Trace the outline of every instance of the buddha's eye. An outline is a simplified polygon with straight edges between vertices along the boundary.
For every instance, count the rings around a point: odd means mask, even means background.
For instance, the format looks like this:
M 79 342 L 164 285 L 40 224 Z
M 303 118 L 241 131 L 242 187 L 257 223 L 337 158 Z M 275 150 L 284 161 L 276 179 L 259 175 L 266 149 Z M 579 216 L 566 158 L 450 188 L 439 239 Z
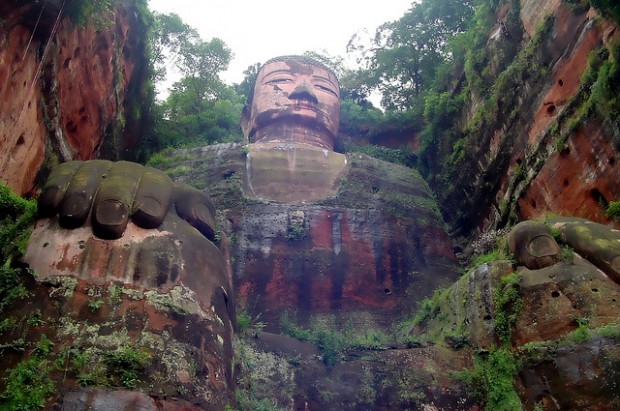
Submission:
M 316 88 L 321 91 L 329 93 L 337 97 L 338 97 L 337 93 L 335 91 L 328 87 L 321 84 L 315 84 L 315 88 Z
M 268 81 L 267 80 L 267 84 L 281 84 L 288 83 L 292 82 L 292 79 L 283 77 L 280 77 L 272 79 Z

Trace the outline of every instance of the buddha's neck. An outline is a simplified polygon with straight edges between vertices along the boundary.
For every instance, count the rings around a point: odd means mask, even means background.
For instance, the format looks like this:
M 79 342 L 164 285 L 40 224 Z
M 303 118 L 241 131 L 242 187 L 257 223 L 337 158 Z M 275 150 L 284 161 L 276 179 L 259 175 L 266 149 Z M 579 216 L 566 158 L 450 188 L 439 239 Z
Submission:
M 254 135 L 250 137 L 250 143 L 282 142 L 291 143 L 301 143 L 313 146 L 327 149 L 333 152 L 334 141 L 334 137 L 328 132 L 324 130 L 319 130 L 301 125 L 292 125 L 279 123 L 275 125 L 268 125 L 256 131 Z

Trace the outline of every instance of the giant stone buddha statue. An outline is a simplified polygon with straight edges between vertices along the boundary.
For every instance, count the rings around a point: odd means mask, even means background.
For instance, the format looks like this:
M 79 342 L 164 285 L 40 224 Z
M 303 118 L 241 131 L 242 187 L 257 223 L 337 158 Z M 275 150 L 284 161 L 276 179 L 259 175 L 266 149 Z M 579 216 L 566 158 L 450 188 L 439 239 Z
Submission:
M 178 319 L 170 304 L 194 316 L 192 332 L 177 338 L 193 350 L 198 350 L 203 381 L 191 380 L 169 368 L 170 385 L 189 384 L 203 387 L 202 405 L 217 408 L 227 401 L 234 385 L 231 364 L 234 309 L 240 304 L 267 323 L 267 331 L 278 332 L 279 319 L 286 310 L 296 312 L 301 323 L 313 316 L 331 316 L 339 322 L 350 321 L 358 328 L 391 326 L 396 316 L 412 312 L 416 303 L 440 286 L 447 286 L 458 276 L 450 243 L 431 192 L 416 171 L 359 154 L 345 155 L 333 151 L 339 124 L 339 90 L 337 76 L 324 65 L 307 57 L 287 56 L 270 60 L 260 69 L 240 122 L 248 147 L 230 145 L 185 151 L 180 161 L 191 161 L 191 169 L 210 177 L 205 192 L 172 180 L 162 171 L 132 163 L 99 160 L 63 163 L 53 170 L 38 201 L 42 216 L 30 240 L 25 258 L 42 282 L 56 284 L 69 277 L 77 280 L 84 290 L 118 284 L 143 296 L 156 295 L 154 306 L 169 311 L 170 322 L 152 321 L 137 330 L 124 330 L 131 335 L 150 333 L 170 336 Z M 232 181 L 229 176 L 238 174 L 244 202 L 236 205 L 212 191 L 214 202 L 206 192 L 220 183 Z M 231 162 L 213 161 L 214 153 L 231 152 Z

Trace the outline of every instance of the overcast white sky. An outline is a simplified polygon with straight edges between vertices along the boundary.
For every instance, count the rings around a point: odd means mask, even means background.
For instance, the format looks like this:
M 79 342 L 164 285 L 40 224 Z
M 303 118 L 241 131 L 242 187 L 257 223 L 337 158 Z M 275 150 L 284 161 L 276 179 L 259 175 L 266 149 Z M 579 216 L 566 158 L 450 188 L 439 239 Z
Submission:
M 310 0 L 306 1 L 276 0 L 212 0 L 208 1 L 188 0 L 149 0 L 150 9 L 162 13 L 176 12 L 184 22 L 197 29 L 204 40 L 209 40 L 214 37 L 222 39 L 235 54 L 227 72 L 222 75 L 223 80 L 229 84 L 242 82 L 243 72 L 248 66 L 258 62 L 262 63 L 273 57 L 290 54 L 302 54 L 309 50 L 318 52 L 327 51 L 330 56 L 345 55 L 347 44 L 352 35 L 366 29 L 372 34 L 378 25 L 401 17 L 410 7 L 413 0 Z

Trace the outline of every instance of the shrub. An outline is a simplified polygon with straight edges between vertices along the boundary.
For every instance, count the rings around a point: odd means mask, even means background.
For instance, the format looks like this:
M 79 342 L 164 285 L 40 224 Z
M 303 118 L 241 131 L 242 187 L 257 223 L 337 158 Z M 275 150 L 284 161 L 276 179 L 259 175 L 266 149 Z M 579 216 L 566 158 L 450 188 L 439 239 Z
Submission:
M 493 349 L 489 352 L 479 354 L 474 357 L 474 366 L 472 369 L 458 372 L 455 373 L 456 377 L 462 381 L 473 396 L 483 399 L 485 402 L 485 410 L 493 411 L 500 410 L 506 411 L 521 410 L 522 408 L 519 397 L 514 388 L 513 383 L 513 379 L 519 369 L 517 360 L 509 350 L 504 348 Z
M 605 211 L 605 213 L 610 219 L 620 218 L 620 201 L 610 201 Z
M 139 381 L 138 377 L 138 373 L 144 370 L 151 362 L 151 355 L 147 352 L 143 350 L 138 350 L 132 347 L 126 346 L 119 350 L 108 352 L 105 355 L 105 362 L 109 369 L 116 372 L 120 384 L 128 388 L 132 388 L 136 386 Z
M 54 382 L 50 379 L 49 374 L 51 370 L 51 366 L 49 362 L 46 358 L 50 351 L 53 343 L 42 334 L 40 341 L 36 345 L 30 356 L 10 370 L 5 380 L 6 386 L 5 390 L 0 396 L 3 405 L 2 409 L 8 411 L 25 411 L 36 410 L 44 407 L 46 398 L 54 392 Z
M 494 306 L 494 326 L 496 334 L 503 346 L 507 346 L 510 341 L 512 327 L 516 321 L 517 317 L 522 305 L 522 301 L 519 295 L 518 287 L 519 277 L 517 273 L 512 273 L 501 278 L 498 286 L 495 290 L 493 298 Z
M 110 26 L 114 17 L 112 11 L 117 0 L 78 0 L 70 3 L 67 8 L 67 14 L 73 23 L 81 27 L 85 27 L 89 24 L 92 24 L 97 30 L 101 30 Z
M 18 259 L 23 254 L 36 216 L 37 206 L 35 201 L 25 199 L 12 193 L 9 187 L 0 184 L 0 216 L 5 216 L 0 218 L 0 255 L 3 261 L 5 267 L 9 267 L 12 261 Z

